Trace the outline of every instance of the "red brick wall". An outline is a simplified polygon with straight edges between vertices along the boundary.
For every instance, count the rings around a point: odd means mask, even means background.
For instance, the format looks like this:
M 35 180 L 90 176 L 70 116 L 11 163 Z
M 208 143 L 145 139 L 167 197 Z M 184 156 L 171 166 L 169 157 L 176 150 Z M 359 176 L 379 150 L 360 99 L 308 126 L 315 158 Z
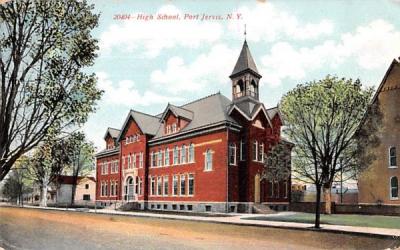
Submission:
M 184 144 L 187 146 L 194 142 L 195 146 L 195 163 L 190 163 L 165 167 L 157 167 L 149 168 L 149 176 L 163 176 L 167 175 L 169 179 L 169 185 L 168 196 L 149 196 L 149 201 L 206 201 L 225 202 L 227 193 L 226 188 L 226 181 L 227 151 L 226 130 L 222 130 L 222 131 L 178 141 L 173 143 L 168 143 L 161 145 L 149 147 L 149 156 L 152 151 L 157 152 L 161 149 L 164 150 L 167 148 L 171 149 L 170 156 L 170 163 L 173 164 L 173 154 L 172 149 L 176 146 L 180 147 Z M 188 173 L 194 174 L 195 183 L 194 186 L 194 196 L 172 196 L 173 179 L 172 178 L 173 175 L 190 174 Z M 213 170 L 208 172 L 204 171 L 205 158 L 204 154 L 208 148 L 214 151 L 213 158 Z M 180 186 L 180 182 L 178 181 L 178 186 Z
M 145 188 L 146 175 L 147 175 L 146 165 L 148 161 L 147 156 L 146 145 L 148 140 L 147 136 L 142 133 L 139 127 L 136 122 L 131 119 L 127 124 L 127 128 L 120 142 L 120 163 L 121 169 L 128 169 L 128 164 L 126 160 L 124 167 L 122 157 L 131 154 L 136 154 L 136 166 L 138 173 L 138 177 L 142 178 L 142 185 L 141 187 L 143 191 L 142 194 L 138 198 L 139 200 L 143 200 L 147 194 L 147 190 Z M 126 137 L 135 135 L 139 135 L 138 141 L 126 144 Z M 119 198 L 123 199 L 122 195 L 125 182 L 129 174 L 125 176 L 121 175 L 121 184 L 122 182 L 120 193 L 121 194 Z M 140 168 L 139 161 L 139 153 L 143 151 L 143 168 Z
M 114 200 L 119 199 L 120 192 L 118 190 L 118 196 L 113 196 L 111 197 L 109 196 L 110 192 L 110 181 L 118 181 L 118 186 L 122 186 L 120 184 L 120 167 L 118 173 L 115 173 L 111 174 L 110 167 L 108 164 L 108 173 L 107 175 L 103 175 L 101 174 L 101 170 L 100 163 L 105 162 L 113 161 L 119 159 L 119 155 L 120 154 L 116 153 L 114 155 L 102 157 L 98 157 L 96 161 L 96 200 Z M 101 183 L 103 182 L 106 181 L 107 183 L 107 196 L 101 196 Z

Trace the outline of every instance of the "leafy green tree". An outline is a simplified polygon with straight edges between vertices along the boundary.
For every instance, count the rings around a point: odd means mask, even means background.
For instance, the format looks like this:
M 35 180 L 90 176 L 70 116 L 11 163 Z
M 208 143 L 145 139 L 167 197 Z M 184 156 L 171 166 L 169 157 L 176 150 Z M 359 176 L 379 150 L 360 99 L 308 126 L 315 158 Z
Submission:
M 287 125 L 285 132 L 291 141 L 296 145 L 294 149 L 293 172 L 296 178 L 314 184 L 317 192 L 316 201 L 316 208 L 315 227 L 320 228 L 320 211 L 321 189 L 323 189 L 327 213 L 330 213 L 331 195 L 331 187 L 334 180 L 341 171 L 357 173 L 357 168 L 361 168 L 363 163 L 358 161 L 350 164 L 339 164 L 340 161 L 345 162 L 353 161 L 359 154 L 362 146 L 357 135 L 360 123 L 368 110 L 370 100 L 373 92 L 372 88 L 363 88 L 359 80 L 340 78 L 329 75 L 321 80 L 299 85 L 284 96 L 280 107 Z M 373 139 L 368 137 L 363 139 L 364 144 Z M 377 122 L 370 128 L 373 130 L 377 129 Z
M 272 147 L 272 149 L 268 151 L 265 155 L 265 162 L 263 170 L 260 177 L 260 180 L 266 180 L 276 182 L 274 181 L 278 181 L 289 180 L 291 173 L 291 150 L 293 145 L 289 143 L 281 141 Z
M 93 13 L 94 6 L 88 4 L 86 0 L 51 1 L 43 0 L 14 0 L 0 5 L 0 174 L 0 181 L 4 178 L 18 158 L 38 145 L 46 136 L 50 130 L 63 130 L 83 123 L 87 120 L 88 114 L 94 111 L 96 101 L 100 99 L 102 93 L 96 86 L 96 78 L 94 74 L 83 73 L 85 68 L 92 65 L 96 56 L 97 40 L 92 37 L 91 32 L 98 24 L 99 15 Z
M 47 204 L 47 194 L 48 188 L 50 184 L 57 183 L 57 179 L 62 173 L 64 169 L 71 165 L 71 158 L 67 152 L 71 152 L 72 144 L 65 138 L 61 138 L 51 137 L 46 139 L 35 151 L 31 159 L 29 164 L 29 168 L 30 176 L 34 181 L 40 188 L 40 205 L 45 207 Z
M 28 172 L 27 167 L 30 158 L 23 156 L 16 162 L 6 180 L 2 190 L 4 197 L 7 197 L 9 200 L 14 201 L 23 206 L 23 202 L 24 194 L 28 193 L 32 190 Z
M 94 153 L 95 149 L 92 143 L 87 141 L 85 134 L 80 132 L 77 132 L 70 135 L 67 139 L 67 144 L 70 145 L 66 148 L 70 151 L 66 152 L 64 149 L 65 154 L 67 154 L 70 159 L 70 165 L 65 169 L 73 176 L 71 199 L 71 205 L 73 205 L 75 199 L 77 183 L 80 176 L 84 176 L 88 174 L 93 169 L 94 163 Z

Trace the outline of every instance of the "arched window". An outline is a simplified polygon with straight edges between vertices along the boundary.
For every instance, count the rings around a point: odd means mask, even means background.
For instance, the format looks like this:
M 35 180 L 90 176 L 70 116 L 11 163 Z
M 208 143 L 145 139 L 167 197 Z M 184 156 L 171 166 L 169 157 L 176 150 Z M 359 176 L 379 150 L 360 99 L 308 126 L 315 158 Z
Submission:
M 126 181 L 127 185 L 126 192 L 127 190 L 126 196 L 126 200 L 131 200 L 133 199 L 134 189 L 134 182 L 132 177 L 130 175 Z
M 213 167 L 212 164 L 213 159 L 212 152 L 209 148 L 205 153 L 205 171 L 211 171 Z
M 389 167 L 396 167 L 397 165 L 396 149 L 396 147 L 390 147 L 389 150 Z
M 188 162 L 193 163 L 194 161 L 194 145 L 192 142 L 189 147 Z
M 182 164 L 186 163 L 186 146 L 184 145 L 182 145 L 181 150 L 180 159 L 180 163 Z
M 250 84 L 250 96 L 257 97 L 258 95 L 257 84 L 253 79 Z
M 390 198 L 393 199 L 398 199 L 398 178 L 396 176 L 392 176 L 394 177 L 391 177 L 390 182 L 391 189 Z

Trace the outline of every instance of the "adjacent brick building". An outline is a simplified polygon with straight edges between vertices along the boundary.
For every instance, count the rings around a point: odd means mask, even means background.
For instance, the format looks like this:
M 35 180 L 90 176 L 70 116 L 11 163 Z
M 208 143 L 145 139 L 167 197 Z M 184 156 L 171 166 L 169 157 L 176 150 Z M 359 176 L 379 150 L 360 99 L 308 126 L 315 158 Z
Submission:
M 261 78 L 245 40 L 237 62 L 230 77 L 232 81 L 232 101 L 220 93 L 211 95 L 180 106 L 168 104 L 163 112 L 155 116 L 136 111 L 131 109 L 121 129 L 109 128 L 105 135 L 106 149 L 97 154 L 97 182 L 96 199 L 101 202 L 118 201 L 126 201 L 135 203 L 142 209 L 155 209 L 185 211 L 218 212 L 250 212 L 254 204 L 261 203 L 274 207 L 281 206 L 286 208 L 290 197 L 291 178 L 278 182 L 258 181 L 263 167 L 264 155 L 270 148 L 281 140 L 280 134 L 282 122 L 278 107 L 268 109 L 259 100 L 259 82 Z
M 400 173 L 398 156 L 400 148 L 400 64 L 398 60 L 394 59 L 386 73 L 374 97 L 372 102 L 378 105 L 383 117 L 380 130 L 377 132 L 380 139 L 380 145 L 376 147 L 369 147 L 369 153 L 373 154 L 376 158 L 362 174 L 359 179 L 358 187 L 359 189 L 359 203 L 377 204 L 378 203 L 385 204 L 400 205 L 399 194 L 399 185 Z

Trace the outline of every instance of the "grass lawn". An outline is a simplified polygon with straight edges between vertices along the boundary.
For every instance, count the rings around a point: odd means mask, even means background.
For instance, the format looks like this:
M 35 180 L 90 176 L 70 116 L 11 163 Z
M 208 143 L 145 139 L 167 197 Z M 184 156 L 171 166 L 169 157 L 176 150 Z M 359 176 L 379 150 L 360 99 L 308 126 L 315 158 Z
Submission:
M 334 214 L 332 215 L 321 215 L 321 224 L 342 225 L 351 226 L 370 227 L 387 228 L 396 229 L 400 229 L 400 216 L 388 216 L 366 215 L 350 215 Z M 314 224 L 315 215 L 308 213 L 301 213 L 297 214 L 278 216 L 262 216 L 250 218 L 245 219 L 254 220 L 279 221 L 288 222 L 309 223 Z

